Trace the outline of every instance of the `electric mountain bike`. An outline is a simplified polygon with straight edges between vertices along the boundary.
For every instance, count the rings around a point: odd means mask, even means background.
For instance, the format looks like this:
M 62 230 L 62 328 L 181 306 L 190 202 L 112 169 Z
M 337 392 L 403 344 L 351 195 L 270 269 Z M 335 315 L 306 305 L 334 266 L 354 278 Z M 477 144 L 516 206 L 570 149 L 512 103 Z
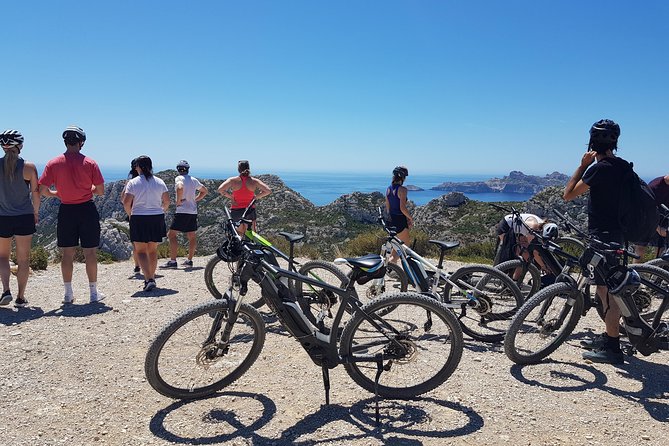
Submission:
M 248 241 L 261 245 L 265 251 L 270 251 L 274 256 L 287 261 L 287 269 L 340 287 L 347 282 L 346 275 L 334 264 L 320 260 L 312 260 L 302 263 L 294 259 L 294 244 L 302 240 L 305 235 L 285 232 L 279 232 L 289 243 L 289 254 L 287 255 L 266 239 L 252 229 L 250 220 L 245 219 L 246 214 L 255 202 L 254 198 L 247 207 L 239 221 L 234 223 L 237 228 L 243 222 L 247 224 L 247 229 L 244 234 L 244 238 Z M 204 271 L 205 285 L 214 298 L 220 299 L 223 295 L 225 290 L 219 290 L 219 285 L 228 283 L 228 277 L 232 276 L 235 285 L 241 294 L 246 294 L 248 278 L 243 280 L 237 262 L 225 262 L 220 255 L 213 255 L 208 262 Z M 307 304 L 314 301 L 319 302 L 323 300 L 333 298 L 330 294 L 322 290 L 303 283 L 293 284 L 291 281 L 291 286 L 295 285 L 299 287 L 296 291 Z M 256 308 L 263 307 L 264 301 L 261 296 L 249 301 L 249 304 Z
M 337 262 L 349 265 L 353 271 L 344 287 L 338 287 L 275 265 L 271 260 L 271 252 L 264 246 L 240 239 L 227 210 L 226 240 L 219 250 L 227 260 L 239 261 L 242 269 L 250 271 L 253 280 L 259 283 L 266 303 L 276 315 L 280 323 L 302 346 L 315 364 L 321 367 L 325 390 L 326 404 L 329 403 L 329 370 L 341 364 L 352 379 L 363 388 L 379 396 L 397 398 L 411 398 L 438 387 L 453 373 L 461 358 L 463 347 L 462 331 L 454 315 L 436 300 L 414 293 L 391 293 L 363 305 L 357 297 L 353 283 L 362 283 L 385 273 L 383 259 L 378 255 L 341 259 Z M 166 396 L 179 399 L 201 398 L 216 392 L 241 377 L 250 368 L 261 352 L 265 338 L 264 321 L 256 309 L 247 304 L 232 282 L 222 298 L 199 304 L 187 310 L 166 325 L 150 344 L 145 361 L 145 371 L 148 382 L 157 391 Z M 288 280 L 327 290 L 336 295 L 340 303 L 331 327 L 326 327 L 323 321 L 325 310 L 314 323 L 306 316 L 288 284 Z M 343 314 L 348 311 L 351 316 L 340 331 Z M 386 311 L 389 306 L 394 308 L 390 314 Z
M 503 339 L 512 317 L 524 301 L 519 288 L 506 274 L 490 266 L 477 264 L 464 266 L 451 273 L 444 271 L 443 264 L 445 253 L 449 250 L 459 246 L 459 242 L 428 241 L 440 250 L 439 262 L 435 265 L 404 244 L 396 235 L 394 228 L 388 226 L 383 216 L 381 208 L 378 208 L 378 221 L 389 235 L 381 250 L 382 257 L 386 260 L 387 274 L 373 283 L 367 297 L 373 297 L 388 289 L 387 283 L 403 285 L 407 283 L 415 287 L 419 292 L 441 302 L 455 314 L 464 332 L 475 339 L 488 342 L 498 342 Z M 389 262 L 388 259 L 393 251 L 397 252 L 402 267 Z
M 558 244 L 548 241 L 545 246 L 549 251 L 559 254 L 565 260 L 565 264 L 555 283 L 539 291 L 525 303 L 514 317 L 504 342 L 505 353 L 514 362 L 520 364 L 537 363 L 552 353 L 568 338 L 580 319 L 591 308 L 596 308 L 601 318 L 605 316 L 606 304 L 589 292 L 596 271 L 613 284 L 628 277 L 629 268 L 635 270 L 639 277 L 637 286 L 621 286 L 617 293 L 612 293 L 613 288 L 609 284 L 609 295 L 620 307 L 623 318 L 622 330 L 628 337 L 630 345 L 624 348 L 625 353 L 632 354 L 638 351 L 645 355 L 669 348 L 669 321 L 667 314 L 669 303 L 669 273 L 655 266 L 644 264 L 627 265 L 628 257 L 637 257 L 616 243 L 604 243 L 591 236 L 581 233 L 587 247 L 579 259 L 563 251 Z M 575 277 L 571 273 L 575 267 L 580 272 Z M 566 218 L 556 212 L 562 219 Z

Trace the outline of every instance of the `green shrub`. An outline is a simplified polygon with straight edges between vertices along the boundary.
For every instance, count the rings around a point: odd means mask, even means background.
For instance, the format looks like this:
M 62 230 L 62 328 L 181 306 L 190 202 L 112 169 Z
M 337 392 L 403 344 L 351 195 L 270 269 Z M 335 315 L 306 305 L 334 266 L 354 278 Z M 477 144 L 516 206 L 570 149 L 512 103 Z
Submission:
M 460 247 L 449 253 L 447 257 L 452 260 L 470 263 L 477 263 L 492 264 L 495 254 L 496 241 L 492 240 L 488 240 L 478 243 L 471 243 Z
M 36 270 L 46 270 L 49 262 L 49 254 L 43 246 L 37 246 L 31 249 L 30 258 L 30 265 L 31 269 Z
M 166 241 L 158 245 L 157 250 L 158 258 L 170 258 L 169 242 Z M 180 244 L 177 251 L 177 257 L 186 257 L 188 253 L 187 248 Z

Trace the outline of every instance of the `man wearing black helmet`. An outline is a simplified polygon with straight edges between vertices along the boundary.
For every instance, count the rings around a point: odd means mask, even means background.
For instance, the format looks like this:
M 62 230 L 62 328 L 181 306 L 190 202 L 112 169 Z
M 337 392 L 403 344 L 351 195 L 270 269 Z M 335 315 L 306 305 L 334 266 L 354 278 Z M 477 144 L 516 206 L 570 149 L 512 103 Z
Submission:
M 62 251 L 61 269 L 65 290 L 63 303 L 70 304 L 75 300 L 72 285 L 73 266 L 76 247 L 81 244 L 85 258 L 86 270 L 89 282 L 90 303 L 101 301 L 105 296 L 97 291 L 97 250 L 100 240 L 100 225 L 98 212 L 93 201 L 93 195 L 104 195 L 104 180 L 96 161 L 80 153 L 86 139 L 85 131 L 76 126 L 68 126 L 62 134 L 67 151 L 48 162 L 39 180 L 41 196 L 59 198 L 61 202 L 58 215 L 57 232 L 57 243 Z
M 582 157 L 580 164 L 566 185 L 563 196 L 567 202 L 589 191 L 588 208 L 588 232 L 603 242 L 624 242 L 623 234 L 619 219 L 619 205 L 621 198 L 620 181 L 629 164 L 615 155 L 620 130 L 619 125 L 607 118 L 594 123 L 590 130 L 589 150 Z M 597 294 L 604 306 L 606 331 L 591 341 L 581 341 L 582 346 L 591 350 L 583 354 L 584 359 L 588 359 L 594 362 L 611 363 L 623 363 L 624 359 L 619 342 L 619 326 L 621 313 L 614 299 L 610 297 L 604 278 L 596 274 Z
M 188 268 L 193 266 L 193 257 L 195 253 L 197 245 L 196 231 L 197 229 L 197 203 L 207 195 L 208 191 L 206 187 L 200 183 L 198 179 L 189 175 L 190 164 L 185 160 L 180 160 L 176 167 L 179 174 L 175 179 L 176 209 L 173 221 L 168 232 L 168 236 L 170 249 L 170 260 L 163 266 L 166 268 L 177 268 L 177 263 L 176 259 L 178 251 L 178 247 L 177 232 L 185 232 L 189 243 L 188 258 L 181 264 Z

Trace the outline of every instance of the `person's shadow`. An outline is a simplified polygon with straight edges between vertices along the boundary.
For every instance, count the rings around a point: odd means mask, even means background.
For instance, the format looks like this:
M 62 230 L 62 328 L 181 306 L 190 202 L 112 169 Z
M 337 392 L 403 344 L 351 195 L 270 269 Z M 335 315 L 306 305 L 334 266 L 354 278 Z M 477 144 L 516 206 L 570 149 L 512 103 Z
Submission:
M 60 307 L 46 312 L 40 307 L 34 306 L 29 306 L 13 311 L 9 309 L 4 311 L 0 311 L 0 324 L 8 325 L 17 324 L 45 317 L 74 317 L 74 318 L 90 316 L 96 314 L 102 314 L 114 309 L 103 301 L 95 303 L 87 303 L 79 305 L 75 304 L 64 304 Z

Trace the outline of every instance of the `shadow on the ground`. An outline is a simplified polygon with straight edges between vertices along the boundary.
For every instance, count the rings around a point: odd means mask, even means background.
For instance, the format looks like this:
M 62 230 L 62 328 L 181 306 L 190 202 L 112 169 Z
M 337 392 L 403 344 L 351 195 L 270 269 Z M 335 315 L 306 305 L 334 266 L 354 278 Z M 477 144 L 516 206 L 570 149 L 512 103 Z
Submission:
M 138 291 L 132 294 L 130 297 L 137 298 L 155 298 L 162 297 L 170 295 L 178 294 L 180 292 L 174 289 L 157 287 L 150 291 Z
M 60 307 L 46 312 L 40 307 L 30 306 L 18 309 L 15 311 L 0 311 L 0 324 L 8 325 L 17 324 L 45 317 L 85 317 L 97 314 L 102 314 L 112 310 L 112 307 L 105 305 L 105 302 L 89 303 L 85 300 L 83 304 L 76 304 L 76 300 L 74 304 L 64 304 Z
M 667 369 L 666 365 L 645 361 L 635 356 L 626 356 L 627 363 L 615 366 L 616 373 L 624 378 L 640 382 L 643 387 L 638 391 L 630 391 L 619 389 L 611 385 L 605 374 L 592 365 L 555 361 L 548 359 L 538 364 L 525 366 L 515 365 L 510 368 L 512 376 L 522 383 L 545 388 L 557 392 L 576 392 L 591 389 L 598 389 L 642 405 L 653 419 L 662 422 L 669 422 L 669 390 L 666 379 Z M 560 380 L 554 384 L 550 383 L 556 378 Z M 568 368 L 576 369 L 570 372 L 564 370 Z M 588 374 L 592 377 L 587 379 L 583 372 Z M 527 377 L 529 370 L 533 378 Z M 575 384 L 570 385 L 569 381 Z
M 185 437 L 169 431 L 165 426 L 165 420 L 170 413 L 184 406 L 190 402 L 177 402 L 158 412 L 150 421 L 150 429 L 153 434 L 167 441 L 185 444 L 215 444 L 243 438 L 255 445 L 339 443 L 343 444 L 356 440 L 375 438 L 387 445 L 422 445 L 420 438 L 453 438 L 465 436 L 481 429 L 484 424 L 483 418 L 470 408 L 457 403 L 429 398 L 417 398 L 413 400 L 381 400 L 380 405 L 380 423 L 377 427 L 375 420 L 375 398 L 364 399 L 350 407 L 334 404 L 325 406 L 284 430 L 278 437 L 270 438 L 257 433 L 273 419 L 277 411 L 275 403 L 265 395 L 241 392 L 222 392 L 215 396 L 230 396 L 239 399 L 249 398 L 261 403 L 263 408 L 258 418 L 249 425 L 244 425 L 229 403 L 223 408 L 210 410 L 202 416 L 201 422 L 222 424 L 220 431 L 227 431 L 228 433 L 207 437 Z M 450 427 L 435 419 L 443 409 L 460 413 L 463 419 L 461 425 Z M 347 432 L 338 436 L 327 436 L 327 429 L 316 438 L 310 436 L 328 424 L 337 422 L 349 424 L 349 428 L 337 428 L 337 432 Z M 424 407 L 426 404 L 432 406 L 429 411 Z

